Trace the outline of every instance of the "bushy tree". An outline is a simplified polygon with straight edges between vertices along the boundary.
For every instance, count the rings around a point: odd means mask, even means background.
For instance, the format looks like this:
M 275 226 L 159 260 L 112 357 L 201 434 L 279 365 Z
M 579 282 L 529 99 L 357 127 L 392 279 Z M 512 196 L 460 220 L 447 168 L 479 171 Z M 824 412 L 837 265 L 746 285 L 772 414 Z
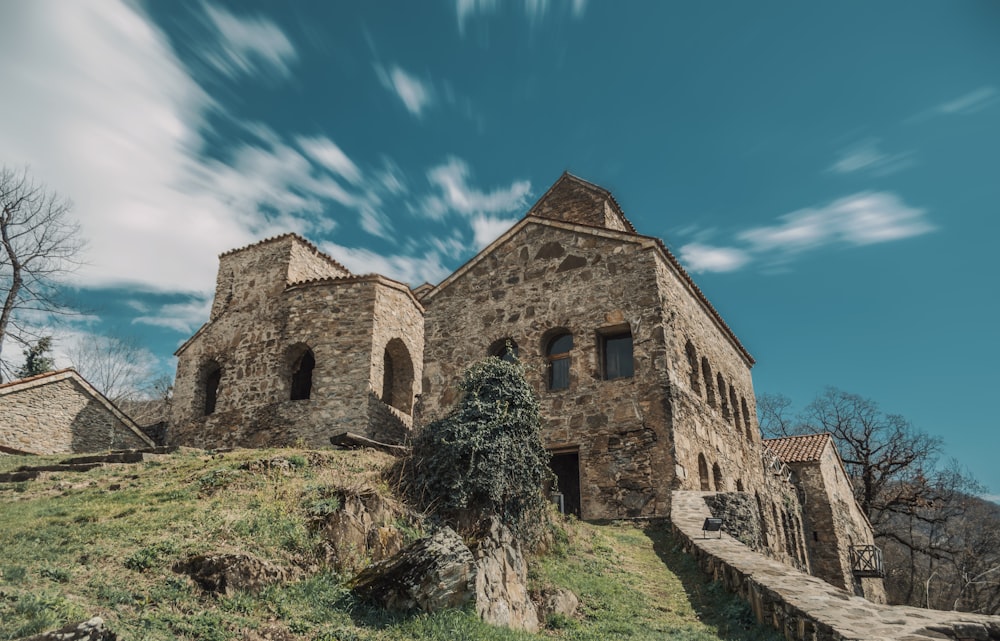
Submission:
M 16 374 L 17 378 L 24 378 L 52 371 L 54 368 L 54 361 L 51 356 L 52 338 L 49 336 L 40 337 L 34 344 L 23 350 L 25 360 L 22 366 L 18 370 Z
M 549 457 L 541 441 L 538 403 L 527 381 L 521 364 L 491 357 L 473 365 L 465 371 L 460 386 L 463 395 L 455 408 L 445 417 L 426 426 L 414 441 L 410 483 L 410 490 L 419 501 L 455 524 L 462 525 L 470 519 L 478 521 L 497 515 L 521 541 L 531 541 L 544 521 L 545 507 L 543 487 L 554 478 L 548 467 Z

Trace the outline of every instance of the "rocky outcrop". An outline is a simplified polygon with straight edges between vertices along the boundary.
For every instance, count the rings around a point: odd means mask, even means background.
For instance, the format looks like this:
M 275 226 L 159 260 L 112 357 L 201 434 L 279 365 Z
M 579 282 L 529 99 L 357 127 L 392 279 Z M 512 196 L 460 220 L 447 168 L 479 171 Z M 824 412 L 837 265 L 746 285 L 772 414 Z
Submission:
M 230 594 L 234 591 L 256 592 L 268 585 L 285 581 L 289 578 L 289 573 L 284 569 L 249 554 L 219 554 L 215 555 L 195 555 L 174 565 L 173 571 L 188 575 L 205 591 L 222 594 Z
M 476 560 L 475 601 L 477 614 L 486 622 L 494 625 L 532 632 L 538 631 L 539 623 L 536 607 L 530 599 L 527 587 L 527 566 L 520 548 L 509 529 L 494 516 L 485 535 L 475 544 L 473 554 Z
M 117 635 L 105 627 L 102 617 L 94 617 L 86 621 L 76 624 L 69 624 L 58 630 L 48 632 L 25 638 L 20 641 L 117 641 Z
M 415 542 L 391 558 L 363 569 L 353 580 L 353 589 L 360 596 L 390 610 L 404 611 L 419 609 L 429 613 L 448 608 L 462 607 L 473 598 L 475 586 L 475 562 L 472 554 L 459 536 L 449 527 L 442 527 L 431 536 Z
M 536 597 L 539 621 L 543 624 L 547 623 L 551 617 L 558 615 L 566 617 L 570 617 L 574 616 L 579 605 L 579 599 L 572 591 L 561 588 L 557 588 L 544 591 Z
M 495 517 L 470 550 L 451 528 L 443 527 L 432 536 L 416 542 L 389 559 L 366 568 L 354 580 L 354 589 L 357 594 L 390 610 L 421 610 L 430 612 L 474 602 L 477 614 L 485 621 L 494 625 L 533 632 L 539 629 L 538 614 L 527 590 L 527 566 L 519 546 L 508 528 Z
M 410 521 L 402 507 L 373 491 L 361 492 L 338 490 L 331 495 L 341 506 L 329 514 L 315 517 L 313 527 L 320 530 L 324 539 L 329 563 L 340 573 L 352 573 L 371 563 L 385 560 L 398 552 L 404 547 L 404 536 L 396 525 L 401 521 Z

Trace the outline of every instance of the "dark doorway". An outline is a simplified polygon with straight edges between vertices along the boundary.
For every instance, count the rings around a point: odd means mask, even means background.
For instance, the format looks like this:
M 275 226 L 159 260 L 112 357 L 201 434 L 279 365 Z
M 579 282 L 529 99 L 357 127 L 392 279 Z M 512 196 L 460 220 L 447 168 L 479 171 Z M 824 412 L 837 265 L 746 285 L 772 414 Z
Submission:
M 581 517 L 580 476 L 578 452 L 553 453 L 550 463 L 550 468 L 557 477 L 558 485 L 558 491 L 562 493 L 564 498 L 564 508 L 566 514 L 573 514 L 579 518 Z

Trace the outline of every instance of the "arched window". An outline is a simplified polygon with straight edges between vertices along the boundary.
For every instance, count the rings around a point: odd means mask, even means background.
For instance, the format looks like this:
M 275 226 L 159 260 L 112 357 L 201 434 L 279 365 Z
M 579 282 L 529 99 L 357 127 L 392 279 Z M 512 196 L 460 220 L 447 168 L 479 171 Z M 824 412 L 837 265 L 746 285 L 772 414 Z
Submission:
M 573 345 L 573 335 L 565 331 L 561 331 L 551 337 L 548 342 L 545 351 L 548 362 L 549 375 L 548 380 L 548 390 L 568 389 L 570 381 L 570 367 L 571 359 L 570 355 Z
M 703 491 L 711 491 L 707 462 L 703 454 L 699 453 L 698 458 L 700 489 Z
M 207 416 L 213 414 L 216 409 L 220 384 L 222 376 L 222 370 L 220 364 L 213 360 L 202 365 L 201 372 L 199 379 L 199 392 L 198 397 L 201 401 L 201 405 L 202 415 Z
M 753 442 L 753 430 L 751 426 L 751 421 L 747 403 L 745 397 L 741 397 L 741 404 L 743 421 L 746 437 L 748 441 Z
M 705 383 L 707 401 L 710 406 L 714 408 L 716 407 L 716 402 L 712 379 L 712 372 L 708 361 L 706 357 L 702 357 L 701 365 L 702 364 L 703 379 Z
M 729 388 L 729 394 L 730 406 L 732 409 L 732 416 L 737 434 L 739 434 L 741 427 L 739 409 L 736 395 L 733 387 L 730 383 Z
M 305 348 L 292 363 L 291 372 L 290 400 L 306 400 L 311 397 L 312 375 L 315 365 L 315 360 L 313 352 L 309 349 Z
M 717 386 L 723 418 L 728 419 L 730 418 L 730 409 L 726 389 L 726 385 L 721 373 L 717 373 Z
M 519 350 L 517 343 L 510 337 L 505 337 L 493 342 L 488 351 L 489 355 L 497 357 L 508 362 L 515 362 L 518 360 Z
M 715 491 L 720 492 L 726 491 L 725 484 L 719 464 L 717 462 L 713 464 L 713 478 L 715 486 Z
M 736 491 L 739 492 L 744 492 L 744 487 L 743 483 L 741 479 L 737 479 L 736 484 Z
M 393 338 L 386 345 L 383 358 L 383 375 L 382 398 L 383 402 L 407 414 L 411 412 L 412 407 L 414 374 L 413 367 L 407 348 L 401 339 Z
M 691 388 L 695 393 L 700 394 L 699 376 L 698 365 L 698 360 L 695 348 L 689 339 L 685 344 L 685 349 L 690 371 L 689 380 Z

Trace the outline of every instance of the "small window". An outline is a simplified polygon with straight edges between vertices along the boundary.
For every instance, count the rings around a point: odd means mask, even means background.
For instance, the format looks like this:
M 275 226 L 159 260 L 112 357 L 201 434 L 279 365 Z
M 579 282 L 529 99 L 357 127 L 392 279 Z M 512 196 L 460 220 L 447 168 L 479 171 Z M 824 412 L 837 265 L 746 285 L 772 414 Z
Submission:
M 573 336 L 569 333 L 560 333 L 551 338 L 546 349 L 546 354 L 549 364 L 549 377 L 548 386 L 549 390 L 568 389 L 570 380 L 570 366 L 571 360 L 570 355 L 573 345 Z
M 706 398 L 710 406 L 714 408 L 716 407 L 716 402 L 712 378 L 712 373 L 710 365 L 706 357 L 702 357 L 702 362 L 703 378 L 706 390 Z
M 603 380 L 632 377 L 634 372 L 633 349 L 633 340 L 630 332 L 601 336 L 601 348 L 603 368 L 602 374 Z
M 508 362 L 518 362 L 519 350 L 517 343 L 512 339 L 508 337 L 493 342 L 489 349 L 489 355 L 497 357 Z
M 208 416 L 215 412 L 217 404 L 219 387 L 221 382 L 222 371 L 218 363 L 212 362 L 204 367 L 204 381 L 203 385 L 204 395 L 203 415 Z
M 312 351 L 307 349 L 293 366 L 293 370 L 291 382 L 291 387 L 290 400 L 307 400 L 311 397 L 312 375 L 315 365 L 315 359 Z
M 685 346 L 685 350 L 690 370 L 690 386 L 694 392 L 700 394 L 698 363 L 697 353 L 693 345 L 689 339 Z

